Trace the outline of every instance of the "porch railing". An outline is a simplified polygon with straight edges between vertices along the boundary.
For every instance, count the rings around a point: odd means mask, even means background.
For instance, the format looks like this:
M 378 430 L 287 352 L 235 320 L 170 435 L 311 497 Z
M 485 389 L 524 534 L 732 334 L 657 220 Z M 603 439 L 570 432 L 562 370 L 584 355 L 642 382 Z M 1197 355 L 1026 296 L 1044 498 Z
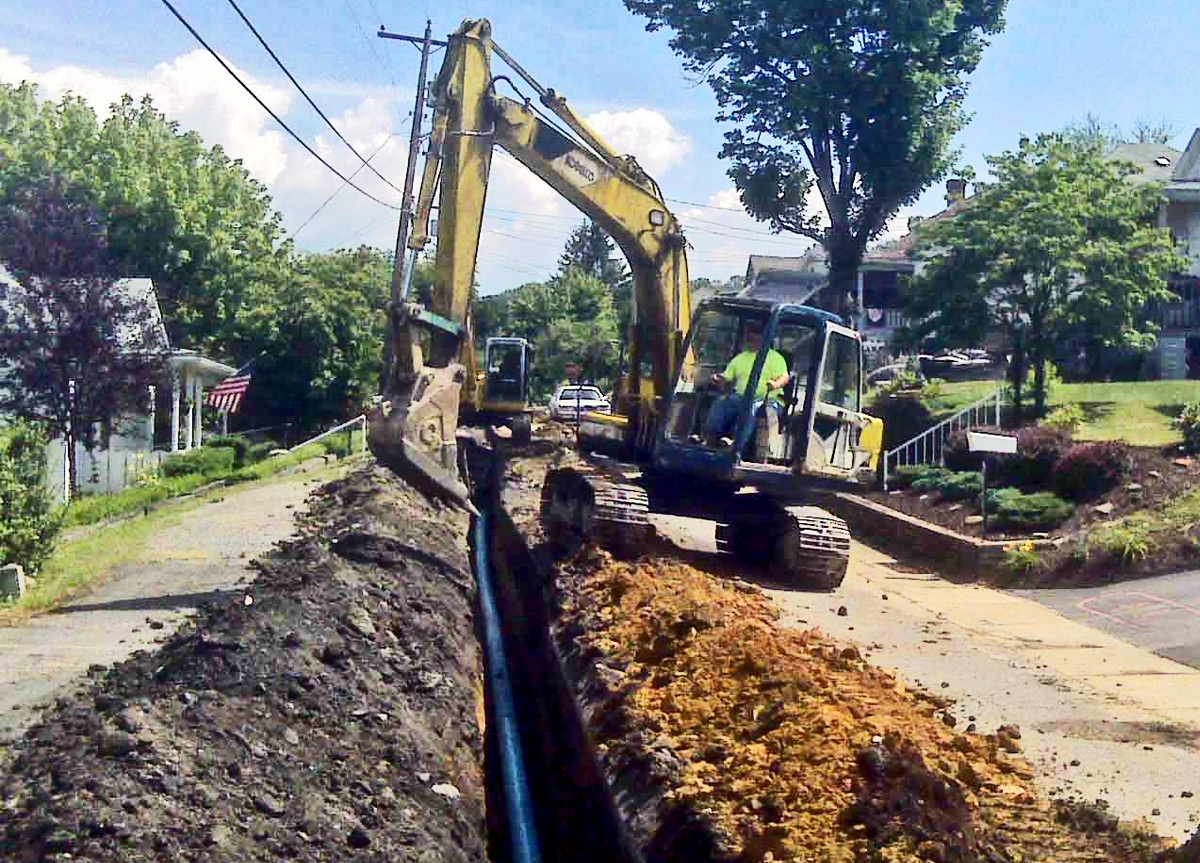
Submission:
M 887 491 L 889 475 L 895 467 L 941 462 L 947 438 L 955 431 L 976 428 L 989 424 L 999 426 L 1004 388 L 998 388 L 994 393 L 964 408 L 955 414 L 898 446 L 885 452 L 883 456 L 883 489 Z

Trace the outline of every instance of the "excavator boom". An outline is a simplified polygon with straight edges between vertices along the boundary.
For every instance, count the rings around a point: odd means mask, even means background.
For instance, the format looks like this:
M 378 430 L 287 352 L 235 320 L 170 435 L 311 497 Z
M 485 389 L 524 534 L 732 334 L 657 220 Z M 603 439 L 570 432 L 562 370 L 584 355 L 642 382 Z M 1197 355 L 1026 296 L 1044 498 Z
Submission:
M 421 250 L 430 240 L 430 218 L 436 193 L 438 202 L 436 277 L 430 310 L 406 302 L 391 310 L 393 361 L 383 401 L 370 417 L 369 442 L 376 456 L 398 473 L 427 490 L 462 500 L 466 489 L 456 477 L 458 408 L 464 386 L 475 381 L 470 305 L 493 149 L 500 146 L 607 231 L 628 259 L 633 280 L 636 329 L 656 337 L 631 339 L 630 379 L 618 408 L 649 442 L 656 426 L 661 397 L 670 389 L 673 367 L 690 319 L 685 240 L 657 187 L 631 157 L 618 156 L 554 91 L 542 87 L 492 42 L 488 21 L 466 21 L 451 37 L 432 91 L 435 103 L 433 127 L 408 249 Z M 512 81 L 491 75 L 491 54 L 503 57 L 577 138 L 540 115 L 529 100 L 518 101 L 496 93 L 497 85 Z M 648 365 L 653 386 L 648 394 L 638 383 L 641 368 Z

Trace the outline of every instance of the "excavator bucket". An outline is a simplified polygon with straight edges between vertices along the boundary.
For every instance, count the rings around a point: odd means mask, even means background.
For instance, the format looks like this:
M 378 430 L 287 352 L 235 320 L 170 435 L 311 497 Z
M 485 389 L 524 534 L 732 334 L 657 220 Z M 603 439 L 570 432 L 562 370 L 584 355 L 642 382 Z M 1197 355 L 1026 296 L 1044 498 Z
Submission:
M 458 405 L 465 371 L 461 365 L 453 364 L 444 368 L 423 367 L 412 385 L 392 394 L 368 412 L 368 444 L 376 458 L 404 480 L 425 493 L 455 503 L 473 511 L 469 489 L 459 476 L 457 439 Z

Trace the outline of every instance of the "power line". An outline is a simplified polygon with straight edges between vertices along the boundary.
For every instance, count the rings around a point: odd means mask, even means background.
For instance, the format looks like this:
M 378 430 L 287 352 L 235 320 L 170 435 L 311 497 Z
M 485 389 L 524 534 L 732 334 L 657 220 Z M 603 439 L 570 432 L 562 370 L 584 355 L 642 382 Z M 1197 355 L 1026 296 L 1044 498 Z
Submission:
M 293 239 L 305 227 L 346 187 L 345 182 L 329 195 L 325 201 L 317 207 L 291 235 Z M 357 175 L 364 167 L 369 167 L 369 163 L 395 136 L 395 132 L 388 135 L 384 142 L 376 150 L 371 156 L 350 175 L 350 179 Z
M 746 214 L 744 209 L 724 207 L 709 205 L 668 197 L 667 200 L 677 203 L 708 209 L 731 212 L 738 213 L 745 215 Z
M 345 4 L 361 35 L 379 65 L 383 68 L 384 64 L 362 26 L 358 16 L 349 0 L 345 0 Z M 383 70 L 388 74 L 389 79 L 394 87 L 398 87 L 389 67 Z
M 383 201 L 355 184 L 317 153 L 284 122 L 241 78 L 198 33 L 169 0 L 160 0 L 191 34 L 208 52 L 261 107 L 295 140 L 307 151 L 322 164 L 354 189 L 377 203 L 394 210 L 400 210 L 398 206 Z
M 236 0 L 227 0 L 232 7 L 278 66 L 335 135 L 349 148 L 365 167 L 369 168 L 379 179 L 398 192 L 403 192 L 371 165 L 343 135 L 299 83 L 237 4 Z

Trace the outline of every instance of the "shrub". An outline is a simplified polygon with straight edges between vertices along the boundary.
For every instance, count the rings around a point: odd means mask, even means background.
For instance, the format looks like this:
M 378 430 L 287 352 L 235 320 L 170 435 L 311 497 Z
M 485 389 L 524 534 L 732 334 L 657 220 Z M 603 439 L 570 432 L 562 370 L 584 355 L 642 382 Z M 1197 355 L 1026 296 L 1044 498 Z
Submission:
M 943 480 L 951 475 L 951 472 L 944 468 L 935 466 L 931 466 L 923 475 L 914 480 L 911 484 L 911 488 L 916 491 L 924 493 L 936 491 Z
M 1036 551 L 1031 543 L 1016 543 L 1005 548 L 1005 555 L 1002 564 L 1006 570 L 1015 575 L 1025 574 L 1036 568 L 1040 561 L 1040 554 Z
M 1002 478 L 1007 482 L 1023 488 L 1040 488 L 1048 485 L 1055 466 L 1070 443 L 1070 436 L 1058 430 L 1037 426 L 1028 426 L 1019 430 L 1017 434 L 1017 453 L 998 458 L 996 465 L 997 478 Z
M 18 563 L 31 574 L 36 574 L 52 550 L 61 526 L 61 519 L 54 511 L 45 484 L 47 438 L 41 429 L 31 425 L 19 424 L 0 440 L 0 535 L 0 564 Z
M 879 383 L 876 389 L 876 398 L 886 398 L 901 392 L 921 389 L 924 383 L 924 378 L 918 370 L 912 369 L 900 370 L 892 379 Z
M 1049 530 L 1068 520 L 1074 513 L 1074 506 L 1049 492 L 1024 493 L 1014 488 L 1005 488 L 989 493 L 987 502 L 988 512 L 995 514 L 997 526 L 1022 530 Z
M 911 487 L 915 482 L 931 475 L 941 475 L 946 473 L 945 469 L 937 465 L 920 465 L 900 466 L 895 471 L 889 474 L 889 487 L 893 489 L 903 489 Z
M 1077 433 L 1084 422 L 1086 418 L 1082 408 L 1076 404 L 1070 404 L 1057 407 L 1042 420 L 1041 425 L 1064 433 L 1071 436 Z
M 328 454 L 333 455 L 339 458 L 345 458 L 350 454 L 351 449 L 345 435 L 340 433 L 331 436 L 325 439 L 320 442 Z
M 210 475 L 229 472 L 234 466 L 235 450 L 227 446 L 210 447 L 203 446 L 170 457 L 163 462 L 162 471 L 165 476 L 174 477 L 192 474 Z
M 929 410 L 922 402 L 918 395 L 894 395 L 875 398 L 866 412 L 882 420 L 884 424 L 884 448 L 893 448 L 919 434 L 933 425 L 933 419 Z
M 243 437 L 235 436 L 219 436 L 207 440 L 205 446 L 216 448 L 221 447 L 230 447 L 234 452 L 234 467 L 239 468 L 247 464 L 251 443 Z
M 1172 422 L 1172 427 L 1181 432 L 1183 440 L 1183 449 L 1190 454 L 1200 454 L 1200 402 L 1194 402 L 1185 406 L 1181 412 Z
M 939 495 L 940 500 L 948 502 L 975 499 L 982 493 L 981 476 L 976 472 L 955 472 L 942 477 L 937 483 L 935 487 Z
M 1106 558 L 1120 562 L 1125 567 L 1145 559 L 1158 547 L 1147 523 L 1136 521 L 1127 521 L 1102 528 L 1091 534 L 1088 541 L 1088 551 L 1093 547 Z
M 1128 447 L 1123 443 L 1115 441 L 1074 445 L 1064 454 L 1055 467 L 1052 478 L 1053 486 L 1060 495 L 1068 500 L 1081 501 L 1092 499 L 1101 495 L 1113 488 L 1128 471 L 1130 463 Z

